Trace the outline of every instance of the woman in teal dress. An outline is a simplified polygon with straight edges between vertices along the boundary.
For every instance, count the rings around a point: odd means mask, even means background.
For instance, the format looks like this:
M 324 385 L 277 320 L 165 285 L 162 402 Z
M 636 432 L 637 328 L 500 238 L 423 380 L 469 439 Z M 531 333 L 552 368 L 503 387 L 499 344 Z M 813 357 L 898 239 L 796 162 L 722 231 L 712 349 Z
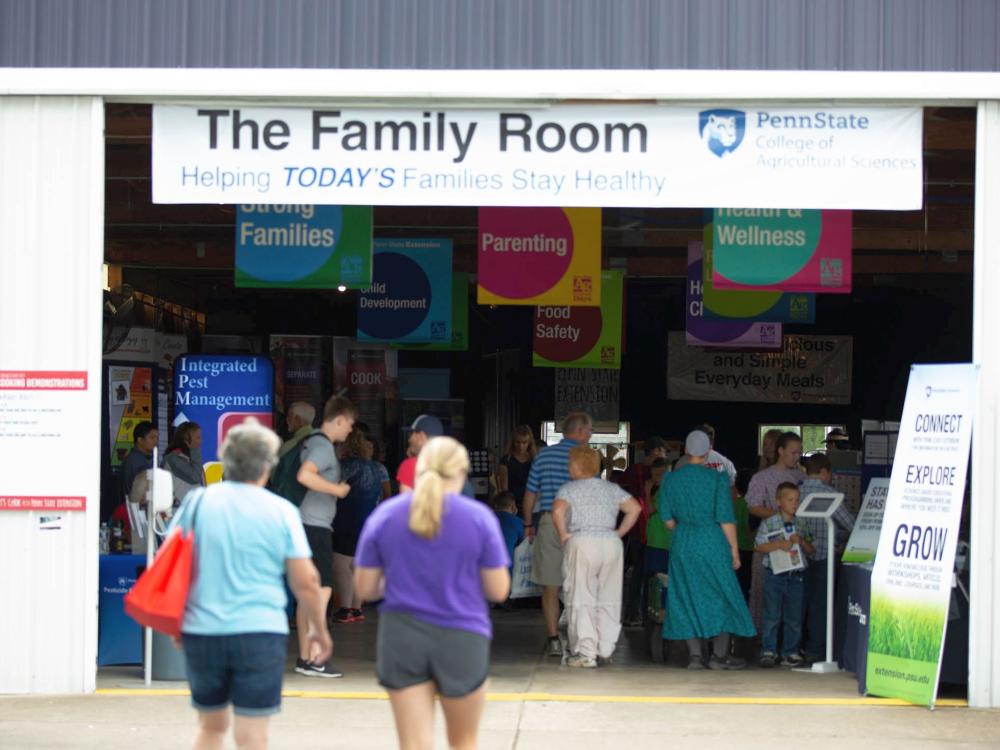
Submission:
M 727 475 L 702 465 L 711 448 L 708 435 L 696 430 L 688 434 L 685 448 L 691 462 L 663 478 L 658 498 L 659 516 L 673 532 L 667 591 L 667 610 L 663 630 L 664 639 L 687 641 L 690 653 L 689 669 L 705 669 L 702 657 L 702 639 L 713 639 L 712 655 L 707 664 L 709 669 L 739 669 L 745 667 L 745 661 L 728 655 L 730 635 L 754 636 L 755 630 L 735 573 L 740 563 L 731 492 Z

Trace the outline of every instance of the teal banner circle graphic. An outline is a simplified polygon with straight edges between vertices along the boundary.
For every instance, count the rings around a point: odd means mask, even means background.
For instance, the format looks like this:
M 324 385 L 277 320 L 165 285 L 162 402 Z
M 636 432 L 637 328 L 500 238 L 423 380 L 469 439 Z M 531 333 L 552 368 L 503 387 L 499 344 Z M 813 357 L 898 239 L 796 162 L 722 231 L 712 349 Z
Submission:
M 818 210 L 721 209 L 715 211 L 713 223 L 713 265 L 716 272 L 732 282 L 757 286 L 767 286 L 777 284 L 795 276 L 810 262 L 817 248 L 822 230 L 822 213 Z

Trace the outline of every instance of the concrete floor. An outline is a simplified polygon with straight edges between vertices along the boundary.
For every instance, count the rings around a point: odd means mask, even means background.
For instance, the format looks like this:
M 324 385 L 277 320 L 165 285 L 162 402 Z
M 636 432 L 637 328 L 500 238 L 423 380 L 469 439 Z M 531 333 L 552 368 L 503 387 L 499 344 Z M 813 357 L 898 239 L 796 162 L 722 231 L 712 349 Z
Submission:
M 670 748 L 773 748 L 780 726 L 788 729 L 788 741 L 814 748 L 844 748 L 851 740 L 876 741 L 881 748 L 1000 747 L 1000 713 L 948 707 L 932 712 L 922 708 L 867 705 L 859 700 L 853 675 L 816 675 L 752 668 L 740 673 L 688 672 L 683 648 L 671 649 L 671 664 L 661 667 L 648 661 L 643 630 L 625 630 L 613 664 L 596 670 L 573 670 L 543 656 L 539 611 L 497 612 L 490 697 L 480 735 L 482 748 L 602 749 L 627 737 L 629 749 Z M 152 694 L 144 689 L 139 667 L 120 667 L 100 670 L 97 695 L 64 697 L 0 697 L 0 749 L 133 747 L 154 750 L 189 746 L 194 734 L 194 714 L 183 695 L 184 683 L 155 682 Z M 344 679 L 314 679 L 288 673 L 283 711 L 272 723 L 272 748 L 395 748 L 395 737 L 390 708 L 374 678 L 374 623 L 335 626 L 335 663 L 347 673 Z M 440 719 L 438 747 L 446 747 Z

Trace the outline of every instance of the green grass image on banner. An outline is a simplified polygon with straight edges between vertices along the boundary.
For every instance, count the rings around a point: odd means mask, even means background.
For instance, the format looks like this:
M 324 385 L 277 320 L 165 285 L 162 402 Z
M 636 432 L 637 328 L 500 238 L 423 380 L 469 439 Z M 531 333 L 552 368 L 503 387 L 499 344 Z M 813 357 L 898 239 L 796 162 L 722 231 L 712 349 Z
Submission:
M 932 605 L 901 602 L 882 597 L 872 598 L 870 609 L 869 651 L 925 662 L 935 662 L 939 659 L 946 612 Z

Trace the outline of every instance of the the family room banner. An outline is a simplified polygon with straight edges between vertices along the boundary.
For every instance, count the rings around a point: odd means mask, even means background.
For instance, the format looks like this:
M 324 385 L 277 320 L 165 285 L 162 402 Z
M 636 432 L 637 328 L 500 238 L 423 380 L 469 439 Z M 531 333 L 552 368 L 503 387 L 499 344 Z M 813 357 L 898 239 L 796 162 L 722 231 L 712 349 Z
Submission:
M 482 207 L 478 213 L 478 304 L 512 305 L 600 306 L 601 302 L 601 275 L 602 221 L 600 208 L 506 208 Z
M 467 351 L 469 347 L 469 300 L 470 274 L 463 272 L 452 272 L 452 305 L 451 340 L 447 342 L 414 343 L 404 342 L 391 342 L 391 346 L 396 349 L 420 351 Z
M 267 427 L 272 426 L 274 402 L 273 397 L 274 377 L 272 363 L 268 357 L 260 355 L 224 355 L 184 354 L 176 360 L 174 370 L 174 425 L 192 421 L 200 426 L 203 438 L 202 453 L 205 463 L 220 460 L 218 450 L 229 430 L 252 416 Z
M 703 283 L 702 290 L 703 312 L 705 318 L 725 320 L 737 319 L 787 323 L 810 324 L 815 323 L 815 295 L 808 293 L 789 293 L 766 291 L 737 291 L 716 289 L 713 282 L 714 249 L 713 244 L 713 225 L 709 220 L 703 231 Z
M 533 366 L 540 367 L 583 368 L 620 369 L 622 349 L 622 319 L 624 274 L 620 271 L 604 271 L 601 275 L 601 307 L 543 306 L 536 308 L 534 319 Z
M 706 319 L 703 312 L 704 306 L 702 296 L 703 285 L 702 242 L 690 242 L 688 246 L 688 268 L 686 294 L 686 340 L 689 345 L 717 348 L 739 348 L 780 349 L 782 345 L 783 325 L 778 323 L 743 320 L 720 320 Z
M 843 336 L 821 336 L 785 335 L 782 351 L 736 352 L 713 351 L 686 345 L 685 332 L 670 332 L 668 337 L 667 388 L 669 400 L 679 400 L 833 404 L 849 404 L 851 400 L 852 354 L 852 338 Z
M 358 288 L 370 284 L 372 269 L 372 206 L 300 205 L 249 204 L 237 206 L 235 254 L 235 286 L 246 288 L 298 288 L 331 289 L 341 285 Z
M 971 364 L 915 365 L 911 368 L 882 525 L 872 574 L 866 685 L 869 694 L 900 698 L 917 704 L 933 705 L 936 696 L 952 591 L 953 572 L 964 498 L 979 369 Z
M 377 239 L 375 243 L 373 282 L 358 294 L 358 340 L 448 343 L 452 340 L 452 241 L 448 239 Z
M 852 216 L 851 211 L 778 209 L 715 209 L 713 219 L 713 284 L 716 289 L 794 292 L 850 293 L 852 280 Z
M 693 207 L 716 206 L 912 210 L 922 207 L 922 110 L 919 106 L 825 105 L 820 103 L 785 106 L 702 103 L 695 105 L 608 102 L 523 108 L 337 107 L 154 104 L 152 121 L 152 194 L 155 203 L 265 203 L 274 204 L 639 207 Z

